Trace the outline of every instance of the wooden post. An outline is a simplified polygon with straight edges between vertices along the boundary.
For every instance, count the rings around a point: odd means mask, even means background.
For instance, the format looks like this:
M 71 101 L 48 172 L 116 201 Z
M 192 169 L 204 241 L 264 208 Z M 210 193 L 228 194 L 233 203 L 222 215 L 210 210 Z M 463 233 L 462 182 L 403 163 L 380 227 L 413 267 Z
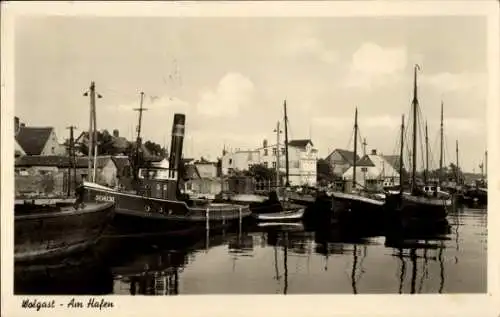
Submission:
M 239 232 L 241 232 L 242 224 L 242 207 L 240 207 L 239 210 Z
M 208 230 L 210 229 L 209 218 L 209 208 L 206 208 L 206 229 Z

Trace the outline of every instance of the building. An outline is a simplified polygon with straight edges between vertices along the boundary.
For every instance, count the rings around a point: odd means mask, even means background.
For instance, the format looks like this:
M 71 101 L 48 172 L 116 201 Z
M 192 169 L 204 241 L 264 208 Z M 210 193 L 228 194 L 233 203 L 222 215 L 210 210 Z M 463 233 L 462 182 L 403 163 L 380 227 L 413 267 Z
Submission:
M 399 186 L 399 172 L 393 165 L 394 162 L 389 162 L 386 156 L 377 154 L 377 150 L 372 150 L 371 154 L 364 155 L 356 164 L 356 183 L 361 185 L 366 188 L 373 189 L 380 189 L 386 186 Z M 352 166 L 346 170 L 343 175 L 343 180 L 353 180 L 353 168 Z M 389 156 L 390 159 L 393 156 Z
M 251 165 L 261 163 L 260 158 L 260 154 L 259 150 L 241 150 L 237 149 L 233 152 L 225 152 L 221 159 L 222 171 L 222 175 L 228 175 L 240 171 L 244 171 L 248 170 Z
M 244 171 L 249 169 L 253 165 L 261 164 L 268 168 L 276 169 L 278 161 L 277 160 L 278 155 L 277 151 L 279 151 L 279 165 L 281 174 L 285 174 L 286 170 L 286 165 L 285 148 L 284 144 L 280 144 L 279 149 L 275 144 L 269 145 L 266 139 L 262 145 L 263 146 L 254 150 L 244 150 L 246 151 L 237 150 L 231 153 L 225 153 L 222 159 L 222 171 L 224 175 L 231 174 L 231 171 Z M 315 186 L 317 179 L 317 157 L 318 152 L 314 147 L 312 141 L 307 138 L 302 140 L 293 140 L 289 141 L 288 145 L 289 177 L 290 185 L 295 186 Z
M 30 155 L 18 157 L 15 161 L 15 174 L 21 176 L 54 175 L 61 173 L 68 173 L 71 167 L 70 157 L 66 156 L 31 155 Z M 118 169 L 117 165 L 111 156 L 102 156 L 97 157 L 96 166 L 96 182 L 102 185 L 113 187 L 118 184 Z M 88 179 L 88 157 L 76 157 L 76 174 L 77 182 Z
M 208 161 L 203 158 L 199 160 L 194 162 L 194 165 L 196 168 L 201 179 L 202 178 L 213 178 L 217 177 L 217 163 Z
M 16 151 L 18 146 L 23 150 L 18 152 L 18 154 L 33 155 L 64 155 L 66 152 L 64 145 L 59 144 L 54 127 L 27 127 L 24 123 L 20 123 L 19 118 L 15 116 L 14 121 L 14 126 L 16 145 Z
M 330 166 L 331 170 L 335 177 L 340 177 L 353 165 L 354 161 L 354 152 L 346 150 L 340 149 L 336 149 L 325 158 Z M 356 154 L 356 162 L 361 158 Z

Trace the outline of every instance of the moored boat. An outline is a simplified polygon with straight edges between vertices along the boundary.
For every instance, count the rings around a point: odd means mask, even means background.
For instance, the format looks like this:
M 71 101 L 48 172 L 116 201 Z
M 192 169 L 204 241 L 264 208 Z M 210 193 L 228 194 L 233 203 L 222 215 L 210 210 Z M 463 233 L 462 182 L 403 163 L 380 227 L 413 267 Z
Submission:
M 114 206 L 113 202 L 98 202 L 75 205 L 75 207 L 56 207 L 15 211 L 15 220 L 14 257 L 16 263 L 35 261 L 64 256 L 86 250 L 97 242 L 105 228 L 112 218 Z
M 136 177 L 135 188 L 127 191 L 103 186 L 90 182 L 84 182 L 82 188 L 84 192 L 85 201 L 114 201 L 116 215 L 114 225 L 127 232 L 134 231 L 146 232 L 176 230 L 183 228 L 191 228 L 195 230 L 201 228 L 228 225 L 235 221 L 240 221 L 252 213 L 246 204 L 213 203 L 209 201 L 193 201 L 181 196 L 178 184 L 179 174 L 179 166 L 182 155 L 184 133 L 185 115 L 181 114 L 174 114 L 170 156 L 168 167 L 143 165 L 134 173 Z

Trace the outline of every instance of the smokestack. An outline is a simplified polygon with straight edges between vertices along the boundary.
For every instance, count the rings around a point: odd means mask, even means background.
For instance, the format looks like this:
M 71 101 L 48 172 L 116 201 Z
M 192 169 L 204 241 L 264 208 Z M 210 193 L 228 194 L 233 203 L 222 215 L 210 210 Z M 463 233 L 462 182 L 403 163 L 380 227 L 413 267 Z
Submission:
M 174 116 L 172 130 L 171 145 L 170 149 L 169 166 L 169 178 L 173 178 L 176 180 L 177 186 L 173 187 L 169 185 L 169 197 L 175 197 L 176 195 L 180 175 L 178 175 L 179 168 L 181 161 L 182 157 L 183 145 L 185 126 L 185 115 L 176 113 Z

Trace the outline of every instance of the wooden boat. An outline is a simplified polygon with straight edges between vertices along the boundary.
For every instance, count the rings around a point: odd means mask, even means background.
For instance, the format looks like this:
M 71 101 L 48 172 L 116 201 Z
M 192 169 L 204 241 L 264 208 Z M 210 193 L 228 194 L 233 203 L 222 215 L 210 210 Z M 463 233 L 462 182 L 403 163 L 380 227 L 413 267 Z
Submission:
M 296 221 L 302 219 L 305 209 L 303 208 L 299 208 L 297 209 L 293 209 L 285 210 L 280 212 L 272 213 L 252 214 L 252 216 L 256 219 L 260 221 L 276 221 L 280 222 L 291 221 Z
M 108 223 L 112 219 L 114 206 L 113 202 L 99 202 L 97 203 L 88 203 L 74 207 L 67 207 L 24 210 L 15 212 L 15 238 L 14 257 L 16 263 L 47 259 L 66 255 L 82 251 L 95 244 Z
M 369 192 L 363 188 L 358 188 L 356 178 L 357 163 L 355 159 L 353 162 L 353 189 L 349 192 L 344 193 L 335 191 L 328 193 L 332 201 L 333 216 L 334 222 L 339 223 L 351 228 L 355 228 L 361 232 L 375 231 L 380 229 L 384 218 L 385 211 L 384 207 L 385 203 L 384 196 L 379 197 L 373 193 Z M 355 111 L 354 130 L 354 157 L 357 157 L 358 121 L 358 112 L 356 107 Z
M 216 226 L 225 226 L 235 221 L 240 221 L 251 214 L 249 207 L 245 205 L 222 203 L 214 203 L 207 201 L 193 201 L 181 196 L 178 184 L 178 167 L 181 159 L 184 134 L 185 114 L 174 114 L 171 148 L 168 168 L 159 166 L 143 165 L 134 173 L 136 177 L 135 190 L 124 191 L 99 185 L 91 182 L 84 182 L 82 187 L 85 201 L 114 201 L 116 215 L 114 224 L 127 231 L 139 231 L 144 232 L 172 230 L 187 227 L 195 229 Z
M 451 205 L 451 199 L 446 196 L 438 195 L 437 186 L 433 193 L 427 192 L 422 187 L 417 184 L 416 174 L 417 156 L 417 117 L 419 104 L 417 94 L 417 70 L 419 66 L 415 64 L 414 73 L 414 89 L 412 105 L 413 111 L 413 139 L 411 184 L 411 188 L 410 192 L 405 192 L 401 189 L 399 193 L 395 195 L 388 195 L 386 199 L 388 212 L 388 216 L 392 222 L 404 227 L 412 223 L 421 223 L 423 228 L 433 223 L 446 223 L 447 207 Z M 400 166 L 403 166 L 404 120 L 404 115 L 401 130 Z

